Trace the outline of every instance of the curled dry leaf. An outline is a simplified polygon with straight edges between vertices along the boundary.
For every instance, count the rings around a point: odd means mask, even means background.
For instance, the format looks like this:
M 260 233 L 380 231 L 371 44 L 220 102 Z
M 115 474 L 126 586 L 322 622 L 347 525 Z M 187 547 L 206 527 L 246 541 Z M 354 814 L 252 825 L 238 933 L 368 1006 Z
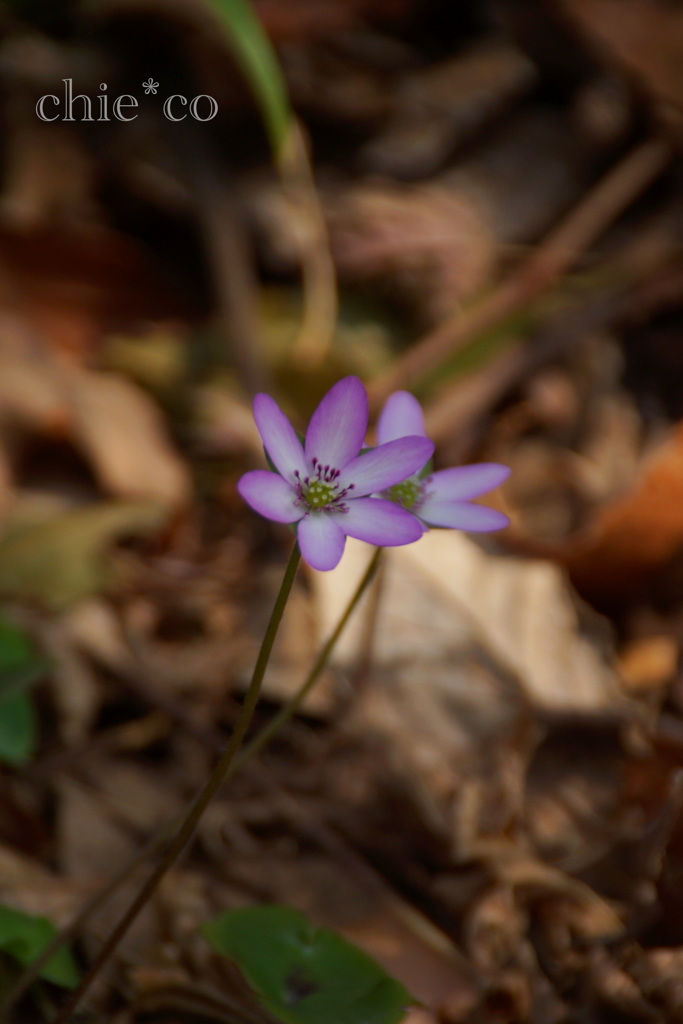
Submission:
M 152 399 L 135 384 L 115 374 L 93 372 L 59 360 L 42 337 L 31 332 L 24 321 L 5 314 L 0 319 L 0 423 L 12 423 L 20 433 L 65 438 L 73 441 L 85 454 L 103 488 L 112 495 L 125 498 L 149 498 L 176 507 L 187 501 L 190 493 L 189 472 L 172 446 L 161 416 Z M 11 475 L 11 452 L 5 460 L 0 447 L 0 461 L 5 461 L 8 488 Z
M 679 425 L 667 440 L 660 444 L 645 460 L 630 490 L 622 497 L 606 505 L 597 513 L 591 530 L 584 536 L 571 539 L 555 551 L 555 555 L 565 564 L 573 581 L 580 591 L 596 601 L 620 603 L 638 594 L 683 551 L 683 425 Z

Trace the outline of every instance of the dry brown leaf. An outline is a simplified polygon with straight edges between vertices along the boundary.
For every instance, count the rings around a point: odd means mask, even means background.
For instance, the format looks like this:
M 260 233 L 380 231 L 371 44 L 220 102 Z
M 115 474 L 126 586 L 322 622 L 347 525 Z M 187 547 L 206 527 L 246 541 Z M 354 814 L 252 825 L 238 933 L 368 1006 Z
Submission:
M 680 1014 L 683 1007 L 683 949 L 658 948 L 644 951 L 630 967 L 629 972 L 640 987 L 643 994 L 652 999 L 660 1010 L 663 1019 L 674 1021 L 680 1020 Z
M 622 602 L 636 595 L 683 550 L 683 425 L 679 425 L 668 439 L 661 444 L 644 462 L 631 490 L 620 499 L 603 507 L 596 515 L 594 525 L 587 535 L 571 539 L 554 553 L 567 567 L 573 581 L 582 593 L 594 600 Z
M 130 651 L 125 641 L 119 619 L 110 604 L 98 597 L 94 597 L 80 603 L 61 617 L 59 629 L 68 644 L 73 646 L 95 661 L 114 671 L 130 670 L 132 662 Z
M 484 286 L 492 273 L 496 257 L 493 236 L 487 221 L 471 195 L 435 186 L 384 185 L 364 184 L 330 198 L 325 208 L 329 219 L 330 242 L 339 272 L 351 278 L 363 280 L 392 275 L 435 321 L 452 313 L 457 304 Z
M 447 940 L 423 917 L 399 900 L 393 904 L 388 901 L 368 911 L 362 918 L 340 928 L 347 938 L 357 944 L 384 966 L 387 971 L 402 982 L 414 996 L 433 1009 L 458 995 L 461 1001 L 476 1002 L 477 987 L 473 977 Z
M 4 425 L 9 421 L 22 427 L 48 433 L 63 434 L 71 422 L 71 414 L 61 382 L 57 364 L 41 337 L 31 332 L 22 320 L 4 311 L 0 317 L 0 362 L 2 366 L 0 377 L 0 422 Z
M 374 629 L 372 602 L 367 600 L 337 652 L 337 665 L 356 665 L 368 632 L 372 640 L 366 683 L 354 697 L 346 728 L 372 745 L 377 764 L 348 775 L 349 799 L 366 804 L 377 799 L 375 773 L 396 778 L 413 813 L 463 857 L 481 835 L 505 835 L 522 818 L 527 767 L 537 740 L 536 715 L 626 718 L 633 712 L 611 665 L 611 651 L 585 632 L 562 570 L 551 564 L 488 553 L 463 534 L 433 530 L 414 545 L 384 551 L 385 566 Z M 314 576 L 325 633 L 329 632 L 363 571 L 351 562 L 369 557 L 368 547 L 350 542 L 339 569 Z
M 137 385 L 115 374 L 92 372 L 72 366 L 65 375 L 65 383 L 74 421 L 74 439 L 84 450 L 100 483 L 106 491 L 117 497 L 154 499 L 175 507 L 189 501 L 190 481 L 187 467 L 172 447 L 160 413 L 152 401 Z
M 15 906 L 27 912 L 46 916 L 59 926 L 71 918 L 79 910 L 84 899 L 92 894 L 92 888 L 83 876 L 70 879 L 55 874 L 39 865 L 34 859 L 20 855 L 15 850 L 0 844 L 0 903 Z
M 590 886 L 529 854 L 520 846 L 506 840 L 477 840 L 469 852 L 470 856 L 485 861 L 499 882 L 518 890 L 523 890 L 532 898 L 548 895 L 572 901 L 574 909 L 568 916 L 572 925 L 584 940 L 595 940 L 615 937 L 623 933 L 624 925 L 616 912 Z
M 654 688 L 660 688 L 674 678 L 679 656 L 678 644 L 672 636 L 662 635 L 636 638 L 621 651 L 619 659 L 619 671 L 625 687 L 633 694 L 644 694 Z
M 467 910 L 462 925 L 464 943 L 478 969 L 489 975 L 498 973 L 515 960 L 516 954 L 527 933 L 529 923 L 526 911 L 516 902 L 512 888 L 504 884 L 497 884 L 488 888 Z
M 612 651 L 586 632 L 563 571 L 552 563 L 488 553 L 468 537 L 458 532 L 433 530 L 414 545 L 384 551 L 387 578 L 374 645 L 374 660 L 380 664 L 407 658 L 432 660 L 442 653 L 477 645 L 517 678 L 529 700 L 539 708 L 559 712 L 626 712 L 627 705 L 611 661 Z M 368 547 L 350 543 L 339 570 L 314 576 L 320 599 L 320 615 L 327 633 L 356 584 L 351 559 L 357 564 L 368 558 Z M 351 632 L 339 648 L 342 659 L 355 652 Z M 361 615 L 354 629 L 357 643 Z
M 601 57 L 636 79 L 653 103 L 659 117 L 680 133 L 683 115 L 683 13 L 679 5 L 660 0 L 560 0 L 561 5 L 576 22 Z
M 161 414 L 150 397 L 135 384 L 114 374 L 96 373 L 59 360 L 41 336 L 33 334 L 22 321 L 4 314 L 0 319 L 0 425 L 11 424 L 22 434 L 37 434 L 71 439 L 82 448 L 102 486 L 114 496 L 155 499 L 176 507 L 188 501 L 190 493 L 189 472 L 170 442 Z M 11 456 L 3 458 L 7 485 L 11 479 Z

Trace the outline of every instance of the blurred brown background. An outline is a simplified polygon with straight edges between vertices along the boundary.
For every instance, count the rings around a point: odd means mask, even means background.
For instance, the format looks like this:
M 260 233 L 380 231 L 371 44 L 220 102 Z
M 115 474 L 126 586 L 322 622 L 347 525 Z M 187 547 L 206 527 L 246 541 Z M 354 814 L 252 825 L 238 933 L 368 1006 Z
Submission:
M 261 1013 L 196 933 L 201 920 L 243 902 L 288 902 L 361 943 L 422 1000 L 412 1024 L 683 1021 L 683 825 L 679 768 L 683 763 L 683 237 L 683 8 L 666 0 L 265 0 L 254 6 L 280 61 L 300 135 L 288 158 L 274 162 L 262 116 L 216 3 L 181 0 L 11 0 L 0 9 L 0 546 L 1 619 L 47 661 L 26 697 L 34 732 L 21 756 L 0 758 L 0 901 L 65 924 L 200 784 L 232 727 L 292 534 L 244 508 L 234 483 L 264 458 L 250 415 L 250 395 L 268 389 L 301 427 L 331 382 L 352 372 L 367 382 L 375 413 L 390 390 L 408 387 L 424 404 L 438 467 L 490 459 L 512 466 L 511 479 L 491 500 L 511 516 L 510 530 L 482 541 L 434 530 L 415 546 L 388 552 L 380 584 L 301 714 L 210 809 L 195 846 L 128 939 L 84 1008 L 84 1021 L 251 1021 Z M 261 725 L 295 689 L 361 573 L 366 548 L 352 544 L 338 571 L 304 576 L 295 589 L 259 716 Z M 76 954 L 87 965 L 135 887 L 135 878 L 79 931 Z M 216 118 L 170 121 L 162 104 L 171 96 L 215 98 Z M 16 1020 L 50 1020 L 61 994 L 46 986 L 23 997 Z M 92 101 L 93 120 L 64 121 L 64 78 Z M 117 120 L 110 105 L 121 94 L 137 98 L 134 120 Z M 97 118 L 106 92 L 110 119 Z

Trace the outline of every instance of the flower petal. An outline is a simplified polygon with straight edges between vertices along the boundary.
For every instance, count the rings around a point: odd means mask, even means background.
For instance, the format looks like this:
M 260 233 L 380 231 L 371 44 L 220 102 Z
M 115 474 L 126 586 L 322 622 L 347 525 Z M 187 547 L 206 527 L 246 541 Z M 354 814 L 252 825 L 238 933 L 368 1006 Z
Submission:
M 502 529 L 509 524 L 509 519 L 502 513 L 486 506 L 463 502 L 441 501 L 427 499 L 424 503 L 419 512 L 421 519 L 429 525 L 458 529 L 471 532 L 484 532 Z
M 426 436 L 424 417 L 421 406 L 417 400 L 411 393 L 404 391 L 397 391 L 388 398 L 380 415 L 377 426 L 377 440 L 380 445 L 396 439 L 408 436 Z
M 394 546 L 408 544 L 417 540 L 423 535 L 423 527 L 419 520 L 401 507 L 387 500 L 367 497 L 348 502 L 348 511 L 344 513 L 333 513 L 342 530 L 350 536 L 378 546 Z
M 434 473 L 425 482 L 428 491 L 437 501 L 452 500 L 467 500 L 482 495 L 501 484 L 510 474 L 509 467 L 495 463 L 480 463 L 459 467 L 451 468 Z
M 323 571 L 331 570 L 336 567 L 342 556 L 346 538 L 333 513 L 322 511 L 315 511 L 305 516 L 298 525 L 297 532 L 298 543 L 304 560 L 313 568 Z
M 257 512 L 265 517 L 278 522 L 291 523 L 298 521 L 304 513 L 304 509 L 296 504 L 297 494 L 291 486 L 278 474 L 263 470 L 250 471 L 242 476 L 237 485 L 238 491 L 244 500 Z
M 352 498 L 357 498 L 384 490 L 402 481 L 422 468 L 430 459 L 435 446 L 428 438 L 416 436 L 393 440 L 355 458 L 342 471 L 338 485 L 343 488 L 353 486 Z
M 314 457 L 321 465 L 341 469 L 358 454 L 363 444 L 368 422 L 368 402 L 366 390 L 359 378 L 351 376 L 342 379 L 325 395 L 312 416 L 306 435 L 305 452 L 309 465 Z
M 298 472 L 302 478 L 308 475 L 307 465 L 301 443 L 289 421 L 272 397 L 266 394 L 256 394 L 253 405 L 254 417 L 265 448 L 276 469 L 288 480 L 294 482 L 296 478 L 295 473 Z

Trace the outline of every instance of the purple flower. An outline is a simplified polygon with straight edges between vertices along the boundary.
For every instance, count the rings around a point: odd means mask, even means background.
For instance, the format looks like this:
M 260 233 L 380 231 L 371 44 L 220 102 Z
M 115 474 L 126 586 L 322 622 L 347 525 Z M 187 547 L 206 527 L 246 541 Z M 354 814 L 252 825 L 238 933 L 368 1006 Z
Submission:
M 338 382 L 325 396 L 312 416 L 303 446 L 289 421 L 272 398 L 264 393 L 254 399 L 254 416 L 266 451 L 277 472 L 259 470 L 246 473 L 238 483 L 239 493 L 256 512 L 281 523 L 297 523 L 297 538 L 303 557 L 314 569 L 329 570 L 338 565 L 348 535 L 378 546 L 393 546 L 411 543 L 422 535 L 421 526 L 414 516 L 392 501 L 369 495 L 387 490 L 413 474 L 430 459 L 434 445 L 424 436 L 402 436 L 360 455 L 368 423 L 368 401 L 364 386 L 357 377 L 346 377 Z
M 385 495 L 399 506 L 409 511 L 423 523 L 425 527 L 446 527 L 475 532 L 498 530 L 508 525 L 509 519 L 499 511 L 473 503 L 469 499 L 476 498 L 501 484 L 510 474 L 509 467 L 495 463 L 480 463 L 466 466 L 446 469 L 423 477 L 418 473 L 385 490 Z M 426 436 L 422 409 L 412 394 L 399 390 L 391 395 L 384 406 L 378 424 L 377 433 L 379 444 L 384 445 L 407 435 Z

